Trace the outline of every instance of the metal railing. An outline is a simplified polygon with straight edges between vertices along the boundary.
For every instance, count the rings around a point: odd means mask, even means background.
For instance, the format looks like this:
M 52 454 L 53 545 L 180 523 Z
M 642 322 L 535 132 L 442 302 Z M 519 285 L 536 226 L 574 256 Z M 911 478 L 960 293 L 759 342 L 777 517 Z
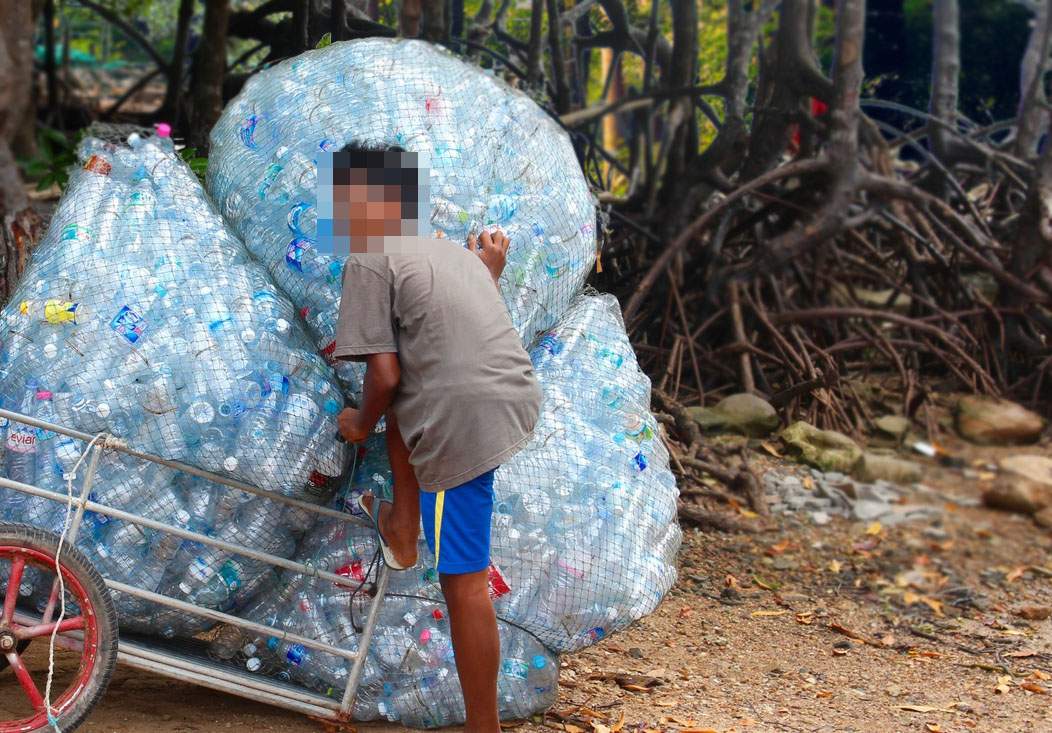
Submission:
M 174 609 L 337 656 L 353 663 L 340 701 L 263 676 L 241 672 L 221 664 L 212 664 L 135 642 L 121 641 L 118 660 L 131 666 L 314 715 L 349 719 L 389 580 L 389 569 L 381 561 L 356 652 L 321 641 L 110 579 L 104 578 L 107 588 Z M 354 587 L 359 583 L 309 565 L 233 543 L 92 501 L 89 497 L 103 450 L 113 450 L 313 513 L 351 523 L 366 524 L 363 519 L 335 510 L 292 498 L 186 464 L 135 450 L 122 441 L 107 435 L 96 436 L 0 408 L 0 418 L 70 437 L 84 442 L 92 450 L 78 497 L 0 477 L 0 487 L 70 505 L 76 510 L 66 534 L 69 543 L 74 545 L 86 510 L 257 560 L 276 567 L 327 580 L 339 585 Z M 75 647 L 79 643 L 77 632 L 63 634 L 62 645 Z

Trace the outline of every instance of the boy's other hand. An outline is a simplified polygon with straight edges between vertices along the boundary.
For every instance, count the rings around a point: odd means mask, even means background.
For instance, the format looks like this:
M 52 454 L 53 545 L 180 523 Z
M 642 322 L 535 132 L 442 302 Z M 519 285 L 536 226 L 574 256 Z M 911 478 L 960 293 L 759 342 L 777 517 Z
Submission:
M 478 255 L 491 274 L 496 284 L 506 264 L 507 255 L 510 245 L 510 240 L 503 231 L 496 230 L 492 232 L 483 230 L 480 237 L 469 235 L 468 242 L 470 249 Z
M 359 443 L 364 441 L 369 435 L 369 430 L 365 429 L 360 423 L 360 411 L 354 408 L 346 407 L 338 414 L 338 430 L 347 442 L 352 443 Z

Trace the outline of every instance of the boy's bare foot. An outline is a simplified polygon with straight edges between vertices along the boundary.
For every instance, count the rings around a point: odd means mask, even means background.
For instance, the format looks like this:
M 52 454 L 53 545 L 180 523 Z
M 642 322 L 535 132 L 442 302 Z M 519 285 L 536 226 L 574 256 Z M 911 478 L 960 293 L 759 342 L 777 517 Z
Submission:
M 400 521 L 394 510 L 394 505 L 388 502 L 381 502 L 378 519 L 381 534 L 392 552 L 396 561 L 405 568 L 413 567 L 417 561 L 417 543 L 419 535 L 419 518 Z M 364 494 L 361 499 L 367 510 L 372 514 L 373 508 L 373 502 L 377 500 L 372 494 Z

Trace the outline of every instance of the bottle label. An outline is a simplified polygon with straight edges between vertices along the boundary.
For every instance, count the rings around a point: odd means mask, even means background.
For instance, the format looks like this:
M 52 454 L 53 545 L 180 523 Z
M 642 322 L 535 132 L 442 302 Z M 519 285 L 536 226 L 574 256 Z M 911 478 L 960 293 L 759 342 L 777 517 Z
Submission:
M 361 560 L 355 560 L 336 569 L 335 574 L 343 577 L 347 577 L 359 582 L 365 582 L 366 577 Z
M 188 570 L 189 574 L 197 581 L 204 582 L 214 574 L 214 572 L 205 559 L 201 557 L 196 557 L 191 563 Z
M 502 660 L 501 665 L 501 674 L 515 679 L 526 680 L 528 676 L 529 667 L 526 661 L 512 658 Z
M 511 592 L 510 587 L 497 566 L 491 563 L 488 570 L 488 579 L 489 595 L 491 600 L 495 600 Z
M 9 433 L 6 444 L 7 449 L 16 453 L 31 453 L 36 451 L 37 436 L 35 429 L 24 429 L 17 429 Z
M 302 664 L 306 655 L 306 650 L 301 644 L 295 644 L 289 648 L 286 654 L 286 659 L 291 663 L 298 666 Z
M 241 574 L 242 568 L 238 563 L 232 560 L 227 560 L 219 570 L 219 575 L 224 583 L 230 591 L 235 591 L 239 589 L 241 585 Z
M 145 319 L 125 304 L 118 312 L 110 322 L 110 326 L 115 332 L 128 340 L 132 344 L 136 343 L 141 337 L 146 325 Z
M 84 170 L 92 172 L 101 175 L 108 176 L 112 169 L 111 164 L 103 158 L 95 154 L 93 154 L 83 166 Z

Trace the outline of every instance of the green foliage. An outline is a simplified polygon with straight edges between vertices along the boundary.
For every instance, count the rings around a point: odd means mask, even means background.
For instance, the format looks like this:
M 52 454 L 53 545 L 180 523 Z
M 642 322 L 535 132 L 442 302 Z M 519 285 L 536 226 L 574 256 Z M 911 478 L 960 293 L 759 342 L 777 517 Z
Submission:
M 56 184 L 63 190 L 67 184 L 69 177 L 69 168 L 76 164 L 75 150 L 82 133 L 77 133 L 72 139 L 63 133 L 52 128 L 43 126 L 38 129 L 36 155 L 31 159 L 20 161 L 20 165 L 26 178 L 37 181 L 37 190 L 45 190 Z
M 184 147 L 179 151 L 179 155 L 203 184 L 205 179 L 208 161 L 207 157 L 199 155 L 197 149 L 193 147 Z
M 321 37 L 315 47 L 316 49 L 320 49 L 328 46 L 332 44 L 332 36 L 331 32 L 327 32 Z

